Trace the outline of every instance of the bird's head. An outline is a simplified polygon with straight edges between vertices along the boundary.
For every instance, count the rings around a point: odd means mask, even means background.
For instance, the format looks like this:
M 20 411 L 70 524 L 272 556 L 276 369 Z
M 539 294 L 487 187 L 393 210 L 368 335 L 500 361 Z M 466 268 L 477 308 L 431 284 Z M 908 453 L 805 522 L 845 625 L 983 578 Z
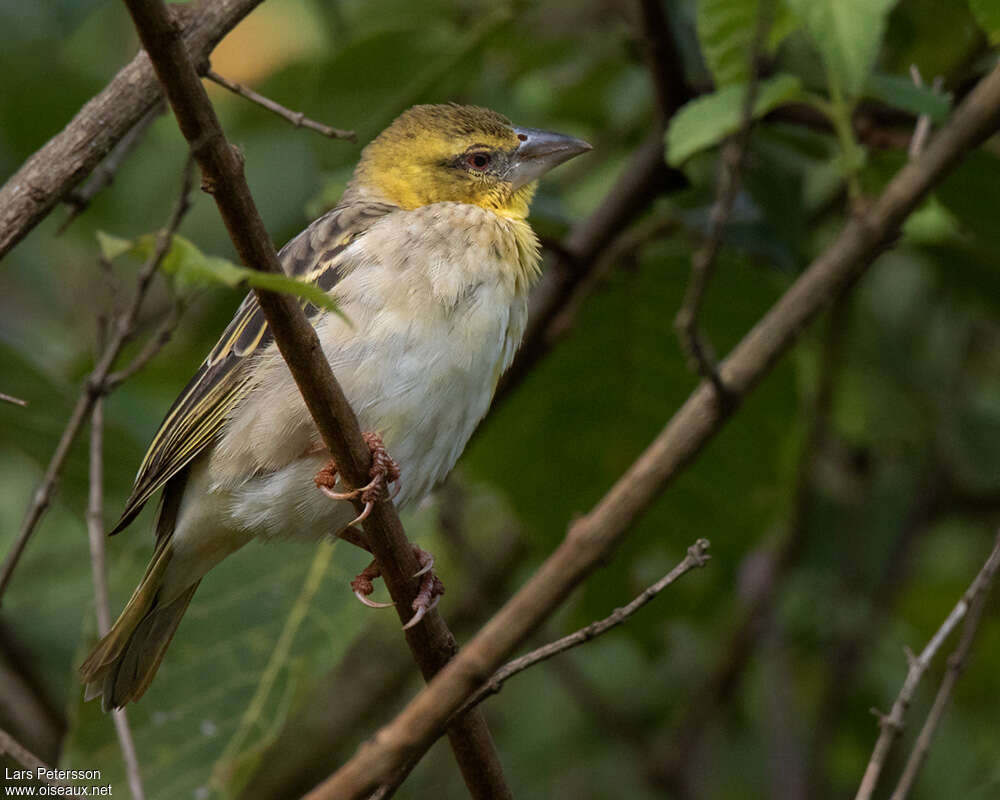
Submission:
M 444 105 L 418 105 L 407 110 L 365 148 L 352 184 L 402 208 L 411 209 L 434 203 L 451 201 L 478 205 L 508 216 L 525 217 L 539 177 L 550 169 L 591 148 L 586 142 L 569 136 L 516 126 L 499 113 L 478 106 Z

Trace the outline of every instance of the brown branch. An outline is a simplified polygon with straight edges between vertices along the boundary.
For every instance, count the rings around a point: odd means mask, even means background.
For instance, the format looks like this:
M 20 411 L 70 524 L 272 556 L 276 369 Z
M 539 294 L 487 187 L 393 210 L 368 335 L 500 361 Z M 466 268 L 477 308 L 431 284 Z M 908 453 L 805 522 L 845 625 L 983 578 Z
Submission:
M 161 98 L 159 86 L 147 57 L 141 51 L 126 67 L 122 68 L 106 87 L 82 108 L 63 130 L 32 155 L 0 189 L 0 259 L 32 229 L 83 179 L 88 175 L 111 150 Z M 207 67 L 207 56 L 225 35 L 263 0 L 203 0 L 196 6 L 183 6 L 184 32 L 185 43 L 196 62 Z
M 57 230 L 57 235 L 63 233 L 74 220 L 89 207 L 91 201 L 101 191 L 111 185 L 120 166 L 141 140 L 150 126 L 164 111 L 163 102 L 158 102 L 139 119 L 116 144 L 106 158 L 100 162 L 83 185 L 67 194 L 63 201 L 71 207 L 69 213 Z
M 902 733 L 906 711 L 911 703 L 918 684 L 940 647 L 973 606 L 977 605 L 977 599 L 987 592 L 1000 566 L 1000 536 L 998 536 L 995 546 L 973 582 L 919 655 L 915 656 L 907 650 L 909 668 L 904 682 L 889 714 L 880 716 L 880 732 L 857 793 L 854 800 L 871 800 L 886 760 L 894 743 Z M 970 641 L 975 629 L 977 619 L 969 633 Z
M 262 107 L 283 118 L 296 127 L 303 127 L 317 132 L 329 138 L 342 139 L 354 142 L 358 139 L 354 131 L 334 128 L 309 118 L 302 112 L 296 112 L 238 83 L 229 80 L 210 68 L 205 74 L 207 78 L 230 91 Z
M 181 193 L 165 229 L 160 232 L 154 249 L 139 271 L 132 300 L 113 327 L 110 338 L 95 366 L 84 383 L 73 410 L 43 476 L 42 482 L 36 490 L 17 537 L 7 554 L 0 572 L 0 602 L 27 544 L 50 503 L 60 474 L 78 433 L 89 416 L 97 399 L 107 392 L 106 380 L 122 348 L 136 333 L 140 308 L 161 262 L 168 252 L 173 236 L 189 207 L 191 183 L 191 170 L 186 166 Z
M 91 415 L 89 461 L 89 487 L 88 506 L 86 515 L 98 630 L 99 636 L 104 636 L 111 627 L 105 564 L 105 532 L 103 514 L 103 446 L 104 424 L 103 401 L 99 396 L 94 403 Z M 146 800 L 135 746 L 125 709 L 113 709 L 112 716 L 123 759 L 128 783 L 133 800 Z
M 749 77 L 742 101 L 739 131 L 726 139 L 720 153 L 715 201 L 710 211 L 708 236 L 704 243 L 693 252 L 690 279 L 681 305 L 675 317 L 675 327 L 682 348 L 688 359 L 690 368 L 711 382 L 721 403 L 728 400 L 728 393 L 719 375 L 713 350 L 708 335 L 700 328 L 699 319 L 706 291 L 712 276 L 732 210 L 740 188 L 742 172 L 750 137 L 758 86 L 757 60 L 770 23 L 771 10 L 768 0 L 760 0 L 751 47 L 748 54 Z
M 203 185 L 213 196 L 240 258 L 248 267 L 281 274 L 282 270 L 273 246 L 251 196 L 244 177 L 241 157 L 228 143 L 176 25 L 162 0 L 126 0 L 127 6 L 184 135 L 203 172 Z M 324 442 L 349 489 L 367 484 L 372 457 L 361 435 L 358 422 L 330 368 L 316 334 L 297 301 L 289 295 L 259 291 L 255 294 L 275 339 Z M 367 540 L 402 621 L 409 620 L 419 583 L 415 576 L 420 568 L 390 498 L 378 501 L 363 524 Z M 475 710 L 454 723 L 448 731 L 454 753 L 471 794 L 478 798 L 502 798 L 510 796 L 485 718 Z M 457 645 L 439 614 L 430 612 L 423 623 L 406 631 L 406 639 L 425 678 L 430 678 L 449 660 Z
M 504 606 L 412 702 L 331 778 L 309 795 L 310 800 L 364 797 L 415 754 L 429 747 L 446 719 L 567 596 L 569 592 L 602 563 L 648 507 L 720 429 L 730 414 L 717 403 L 711 385 L 703 381 L 654 441 L 592 511 L 572 524 L 563 542 L 513 598 Z M 832 299 L 847 290 L 898 234 L 900 224 L 966 152 L 992 134 L 1000 120 L 1000 66 L 985 77 L 919 157 L 902 168 L 865 215 L 850 219 L 839 235 L 783 295 L 722 363 L 720 372 L 728 389 L 740 398 L 751 391 L 796 341 L 802 330 Z
M 946 673 L 924 725 L 921 730 L 903 772 L 890 800 L 905 800 L 929 751 L 932 737 L 946 710 L 956 683 L 966 666 L 996 573 L 996 563 L 993 572 L 988 576 L 976 595 L 972 598 L 959 643 L 949 658 Z

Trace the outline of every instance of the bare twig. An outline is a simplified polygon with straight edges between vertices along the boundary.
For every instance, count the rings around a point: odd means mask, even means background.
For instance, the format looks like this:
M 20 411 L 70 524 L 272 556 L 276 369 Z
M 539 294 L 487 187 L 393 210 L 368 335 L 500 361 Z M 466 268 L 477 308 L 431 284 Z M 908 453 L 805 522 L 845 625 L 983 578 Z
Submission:
M 66 787 L 70 785 L 58 780 L 52 780 L 45 777 L 46 773 L 50 773 L 52 769 L 3 729 L 0 729 L 0 754 L 7 754 L 19 764 L 32 772 L 34 778 L 52 786 Z
M 491 695 L 498 693 L 507 679 L 539 663 L 593 639 L 624 622 L 666 588 L 687 573 L 696 568 L 705 566 L 710 558 L 708 551 L 710 542 L 706 539 L 700 539 L 688 548 L 686 557 L 668 573 L 641 593 L 625 606 L 617 609 L 608 617 L 594 622 L 568 635 L 540 647 L 507 663 L 493 674 L 487 682 L 468 698 L 459 713 L 480 703 Z
M 905 680 L 889 714 L 880 716 L 880 733 L 854 800 L 868 800 L 872 797 L 892 746 L 903 730 L 906 711 L 911 703 L 919 681 L 944 642 L 972 608 L 977 608 L 976 617 L 966 631 L 956 653 L 962 655 L 954 670 L 949 666 L 952 683 L 957 676 L 971 643 L 981 611 L 981 604 L 976 601 L 987 592 L 1000 565 L 1000 536 L 984 565 L 970 586 L 918 656 L 907 651 L 909 667 Z M 921 754 L 915 753 L 916 761 L 912 769 L 914 778 Z M 912 767 L 908 763 L 907 772 Z
M 205 74 L 207 78 L 230 91 L 252 102 L 257 104 L 283 118 L 295 126 L 310 129 L 330 138 L 349 140 L 353 142 L 357 140 L 356 132 L 349 130 L 337 129 L 316 121 L 308 117 L 302 112 L 296 112 L 238 83 L 231 81 L 210 68 Z
M 172 238 L 189 207 L 191 186 L 191 171 L 189 163 L 185 168 L 181 192 L 167 225 L 158 235 L 155 248 L 139 271 L 131 303 L 118 319 L 110 332 L 110 338 L 95 366 L 85 382 L 61 437 L 45 471 L 41 484 L 36 490 L 17 537 L 8 553 L 0 570 L 0 602 L 28 542 L 50 503 L 59 476 L 72 446 L 82 426 L 90 414 L 96 400 L 107 391 L 106 380 L 121 349 L 135 335 L 140 310 L 148 290 L 161 262 L 168 252 Z
M 27 401 L 17 397 L 4 393 L 0 392 L 0 401 L 6 402 L 23 407 L 25 407 L 28 405 Z
M 146 54 L 141 52 L 127 66 L 120 70 L 107 86 L 84 106 L 63 130 L 32 155 L 0 189 L 0 259 L 47 215 L 111 150 L 162 97 L 159 86 Z M 207 57 L 224 35 L 264 0 L 202 0 L 197 4 L 178 6 L 177 16 L 187 48 L 198 64 L 207 69 Z
M 719 374 L 714 353 L 707 335 L 701 330 L 699 319 L 706 291 L 722 246 L 723 237 L 741 184 L 741 175 L 748 147 L 758 86 L 757 59 L 770 24 L 771 8 L 769 0 L 761 0 L 758 9 L 756 24 L 748 57 L 749 65 L 747 85 L 743 97 L 739 130 L 725 141 L 720 154 L 716 195 L 709 217 L 708 238 L 693 253 L 690 279 L 682 303 L 675 318 L 675 327 L 682 347 L 693 370 L 711 382 L 721 403 L 730 399 Z
M 963 628 L 962 635 L 958 645 L 948 660 L 947 671 L 899 781 L 890 800 L 905 800 L 929 751 L 932 737 L 939 724 L 948 705 L 955 685 L 966 665 L 996 573 L 996 563 L 994 569 L 978 593 L 972 600 Z
M 183 41 L 162 0 L 125 0 L 145 49 L 149 55 L 181 129 L 203 173 L 203 186 L 212 194 L 242 262 L 250 268 L 283 273 L 274 249 L 245 181 L 241 158 L 227 141 Z M 348 490 L 366 485 L 373 460 L 355 416 L 331 370 L 315 332 L 296 299 L 288 295 L 259 291 L 255 293 L 278 348 L 297 384 L 324 443 L 332 455 Z M 389 497 L 375 502 L 362 527 L 402 621 L 406 621 L 413 615 L 413 602 L 419 589 L 419 565 Z M 473 710 L 448 729 L 452 747 L 468 788 L 475 798 L 506 798 L 511 796 L 490 733 L 482 715 Z M 429 680 L 451 657 L 457 646 L 439 613 L 427 613 L 423 623 L 406 631 L 406 640 L 424 676 Z M 363 505 L 360 498 L 356 504 L 360 513 Z
M 105 564 L 105 532 L 103 514 L 103 439 L 104 427 L 103 400 L 99 396 L 94 402 L 91 417 L 89 463 L 89 495 L 86 515 L 98 630 L 99 636 L 104 636 L 111 627 Z M 125 767 L 127 779 L 133 800 L 144 800 L 145 796 L 136 749 L 125 709 L 113 709 L 112 716 Z
M 310 800 L 365 797 L 415 754 L 427 749 L 449 717 L 525 637 L 565 599 L 571 590 L 603 562 L 647 508 L 722 427 L 730 413 L 718 405 L 712 385 L 703 381 L 654 441 L 591 512 L 574 522 L 562 543 L 515 595 L 389 725 L 384 727 L 332 777 L 309 795 Z M 742 397 L 753 389 L 797 339 L 804 327 L 834 298 L 848 289 L 895 237 L 901 224 L 932 188 L 970 150 L 995 131 L 1000 119 L 1000 66 L 982 80 L 933 139 L 920 157 L 904 166 L 863 216 L 850 218 L 841 232 L 742 340 L 720 366 L 726 388 Z
M 63 201 L 71 207 L 69 213 L 57 230 L 57 235 L 65 231 L 72 222 L 89 207 L 90 202 L 101 191 L 111 185 L 117 172 L 121 165 L 143 137 L 150 126 L 164 111 L 164 103 L 158 102 L 138 120 L 117 143 L 108 155 L 93 171 L 88 179 L 78 188 L 67 194 Z

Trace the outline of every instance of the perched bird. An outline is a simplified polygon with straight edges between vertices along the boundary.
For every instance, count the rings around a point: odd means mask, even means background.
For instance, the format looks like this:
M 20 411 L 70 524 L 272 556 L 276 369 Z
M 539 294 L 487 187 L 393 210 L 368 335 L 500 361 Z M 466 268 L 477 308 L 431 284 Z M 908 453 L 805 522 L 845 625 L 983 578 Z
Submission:
M 327 358 L 364 430 L 378 435 L 399 468 L 398 504 L 418 502 L 453 466 L 489 406 L 498 381 L 519 346 L 527 321 L 527 292 L 539 274 L 538 240 L 525 218 L 540 175 L 591 147 L 573 137 L 515 126 L 494 110 L 453 104 L 416 106 L 403 113 L 365 149 L 339 204 L 290 241 L 278 255 L 285 270 L 333 294 L 345 317 L 306 306 Z M 214 565 L 256 537 L 340 535 L 357 515 L 350 501 L 321 494 L 313 479 L 330 460 L 253 295 L 248 295 L 219 341 L 169 411 L 149 447 L 115 533 L 129 525 L 152 495 L 162 488 L 154 553 L 144 576 L 116 623 L 80 667 L 88 699 L 102 694 L 106 710 L 138 699 L 147 690 L 200 580 Z

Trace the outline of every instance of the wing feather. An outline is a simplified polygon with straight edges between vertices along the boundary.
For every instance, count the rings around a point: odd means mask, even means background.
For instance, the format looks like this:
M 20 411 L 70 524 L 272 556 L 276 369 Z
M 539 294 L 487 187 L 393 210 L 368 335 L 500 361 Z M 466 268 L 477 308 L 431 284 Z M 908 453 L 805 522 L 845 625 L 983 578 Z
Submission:
M 244 300 L 218 342 L 168 412 L 152 441 L 140 466 L 130 498 L 112 534 L 121 531 L 135 518 L 152 495 L 180 472 L 213 441 L 233 409 L 252 388 L 249 366 L 255 353 L 261 352 L 273 339 L 254 295 L 250 292 Z M 398 209 L 393 205 L 365 202 L 338 207 L 317 220 L 283 248 L 278 256 L 286 273 L 317 284 L 327 292 L 341 279 L 344 266 L 343 252 L 379 218 Z M 316 306 L 303 301 L 303 306 L 310 319 L 320 311 Z

